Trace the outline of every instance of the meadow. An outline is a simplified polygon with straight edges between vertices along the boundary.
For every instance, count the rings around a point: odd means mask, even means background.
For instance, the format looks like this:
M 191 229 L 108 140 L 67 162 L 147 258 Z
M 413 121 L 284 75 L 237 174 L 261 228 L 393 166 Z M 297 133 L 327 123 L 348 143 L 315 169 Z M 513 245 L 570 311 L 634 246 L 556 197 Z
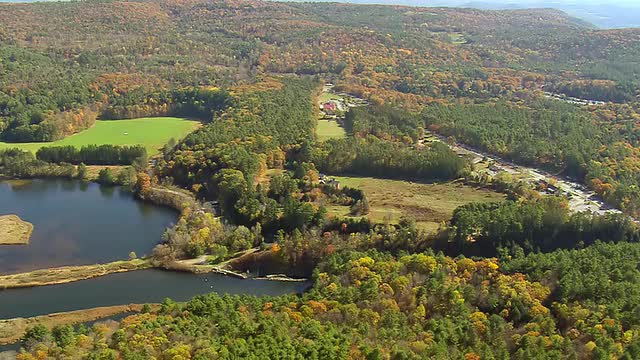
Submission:
M 324 92 L 318 97 L 318 101 L 321 103 L 323 103 L 332 100 L 338 100 L 342 99 L 342 96 L 340 96 L 330 91 L 326 92 Z
M 11 148 L 19 148 L 35 152 L 41 147 L 50 146 L 65 146 L 70 145 L 78 147 L 91 144 L 100 145 L 104 144 L 121 145 L 144 145 L 149 155 L 157 154 L 160 148 L 172 138 L 179 140 L 197 128 L 201 123 L 180 118 L 164 117 L 151 117 L 126 120 L 98 120 L 93 127 L 79 133 L 54 142 L 32 143 L 6 143 L 0 142 L 0 149 Z
M 318 123 L 316 131 L 317 136 L 319 141 L 324 141 L 329 139 L 338 138 L 343 138 L 347 136 L 345 129 L 338 124 L 335 120 L 318 120 Z
M 365 177 L 350 177 L 341 176 L 335 177 L 340 183 L 342 187 L 358 188 L 364 191 L 369 201 L 371 212 L 367 215 L 372 221 L 380 223 L 386 221 L 390 223 L 397 223 L 401 217 L 406 216 L 415 219 L 421 229 L 428 231 L 436 231 L 441 222 L 449 220 L 457 207 L 472 202 L 486 202 L 501 201 L 505 199 L 504 195 L 490 190 L 469 186 L 459 182 L 454 182 L 433 184 Z M 350 210 L 348 206 L 327 206 L 329 213 L 333 215 L 348 216 Z

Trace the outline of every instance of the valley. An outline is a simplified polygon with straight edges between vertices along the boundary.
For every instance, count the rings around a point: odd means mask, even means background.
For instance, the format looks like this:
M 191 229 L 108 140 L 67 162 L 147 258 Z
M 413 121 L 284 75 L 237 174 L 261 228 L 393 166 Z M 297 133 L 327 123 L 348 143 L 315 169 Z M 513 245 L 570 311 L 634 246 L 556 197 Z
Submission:
M 602 29 L 554 9 L 485 10 L 460 8 L 306 2 L 168 0 L 108 1 L 0 3 L 0 359 L 332 359 L 383 360 L 412 359 L 637 359 L 640 353 L 640 176 L 640 30 Z

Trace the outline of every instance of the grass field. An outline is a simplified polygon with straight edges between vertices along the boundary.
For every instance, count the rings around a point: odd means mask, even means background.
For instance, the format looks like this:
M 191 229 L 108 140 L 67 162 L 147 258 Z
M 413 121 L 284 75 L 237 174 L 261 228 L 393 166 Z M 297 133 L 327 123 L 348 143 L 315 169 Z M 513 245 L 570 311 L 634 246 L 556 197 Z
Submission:
M 345 129 L 343 127 L 339 126 L 337 122 L 333 120 L 318 120 L 317 131 L 318 140 L 322 141 L 335 138 L 343 138 L 347 136 Z
M 45 143 L 0 143 L 0 149 L 16 147 L 35 152 L 41 147 L 48 146 L 61 146 L 70 145 L 78 147 L 93 144 L 100 145 L 104 144 L 123 145 L 144 145 L 150 155 L 156 154 L 160 148 L 172 138 L 179 140 L 194 130 L 201 123 L 194 121 L 179 118 L 163 117 L 155 118 L 142 118 L 127 120 L 96 121 L 95 125 L 91 128 L 58 141 Z
M 342 98 L 342 97 L 338 95 L 331 92 L 324 92 L 318 97 L 318 101 L 321 103 L 323 103 L 332 100 L 338 100 Z
M 470 202 L 487 202 L 504 200 L 505 195 L 484 189 L 480 189 L 455 182 L 439 184 L 428 184 L 411 182 L 399 180 L 392 180 L 364 177 L 336 177 L 342 186 L 363 189 L 370 203 L 370 212 L 368 216 L 373 222 L 382 222 L 386 219 L 392 223 L 397 223 L 402 216 L 409 216 L 416 220 L 420 228 L 429 231 L 435 231 L 441 222 L 449 220 L 455 208 Z M 329 214 L 347 216 L 350 210 L 348 206 L 328 206 Z
M 32 224 L 22 220 L 17 215 L 4 215 L 0 217 L 0 245 L 24 245 L 28 244 L 33 230 L 33 226 Z
M 467 41 L 462 33 L 450 33 L 448 34 L 450 42 L 457 45 L 465 44 L 468 42 Z

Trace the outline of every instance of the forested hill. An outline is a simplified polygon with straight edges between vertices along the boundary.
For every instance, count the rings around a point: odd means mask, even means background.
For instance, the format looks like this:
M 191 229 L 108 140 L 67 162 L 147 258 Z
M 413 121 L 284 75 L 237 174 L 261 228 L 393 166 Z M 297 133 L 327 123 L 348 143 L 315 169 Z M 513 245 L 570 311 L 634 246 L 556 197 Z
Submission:
M 128 184 L 140 198 L 180 207 L 181 217 L 151 254 L 154 266 L 176 266 L 177 261 L 202 257 L 242 272 L 310 277 L 312 285 L 305 294 L 265 298 L 204 295 L 181 305 L 167 300 L 159 307 L 90 329 L 65 325 L 49 330 L 40 325 L 26 331 L 18 359 L 70 358 L 105 359 L 584 359 L 640 359 L 640 229 L 628 215 L 573 213 L 565 194 L 544 196 L 506 175 L 474 172 L 489 162 L 474 166 L 445 143 L 462 142 L 514 161 L 575 177 L 628 214 L 640 216 L 640 30 L 598 31 L 556 10 L 485 11 L 462 9 L 223 0 L 103 1 L 0 4 L 0 142 L 47 142 L 79 132 L 97 121 L 152 116 L 181 116 L 200 120 L 204 124 L 182 140 L 168 142 L 150 166 L 141 147 L 44 147 L 35 154 L 13 148 L 0 152 L 2 175 L 19 177 L 60 176 L 85 178 L 87 167 L 56 163 L 132 163 L 114 179 L 108 168 L 99 172 L 99 182 Z M 414 219 L 387 216 L 386 205 L 411 197 L 400 213 L 437 218 L 435 233 L 424 234 Z M 334 107 L 333 137 L 321 140 L 318 102 L 322 99 Z M 374 192 L 346 182 L 357 176 L 385 182 Z M 157 187 L 179 187 L 207 203 L 171 198 L 177 191 L 156 191 Z M 420 203 L 444 204 L 454 191 L 457 210 L 423 209 Z M 334 96 L 355 101 L 346 114 L 327 98 Z M 411 188 L 395 190 L 402 183 L 422 185 L 435 196 L 423 197 Z M 384 197 L 385 213 L 373 216 L 375 192 Z M 442 143 L 428 131 L 447 137 Z M 550 191 L 553 184 L 537 183 Z
M 134 2 L 107 1 L 0 4 L 0 140 L 12 142 L 41 142 L 59 139 L 90 127 L 97 118 L 111 119 L 171 115 L 189 116 L 208 121 L 230 101 L 220 89 L 238 94 L 237 89 L 261 82 L 265 76 L 280 75 L 316 76 L 376 105 L 387 104 L 425 115 L 421 126 L 510 158 L 582 179 L 610 203 L 636 216 L 640 209 L 640 151 L 639 109 L 640 67 L 640 29 L 596 30 L 555 9 L 497 11 L 324 3 L 283 3 L 255 1 L 151 0 Z M 587 100 L 604 102 L 597 105 L 561 105 L 565 96 L 578 98 L 578 104 L 587 104 Z M 454 124 L 450 120 L 461 113 L 476 114 Z M 511 123 L 517 134 L 501 125 Z

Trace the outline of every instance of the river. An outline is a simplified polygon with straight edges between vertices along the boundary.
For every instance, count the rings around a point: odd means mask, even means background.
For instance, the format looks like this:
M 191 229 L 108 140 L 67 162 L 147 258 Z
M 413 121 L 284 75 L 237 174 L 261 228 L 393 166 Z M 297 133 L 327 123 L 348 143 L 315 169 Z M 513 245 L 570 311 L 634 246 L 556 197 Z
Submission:
M 139 257 L 150 253 L 154 246 L 161 241 L 162 233 L 177 220 L 178 213 L 171 209 L 137 201 L 131 193 L 118 187 L 102 187 L 97 184 L 78 181 L 56 179 L 52 180 L 6 181 L 0 183 L 0 215 L 15 214 L 34 225 L 34 230 L 29 245 L 0 245 L 0 274 L 31 271 L 37 269 L 73 265 L 95 264 L 127 259 L 132 250 Z
M 148 254 L 161 239 L 163 231 L 176 221 L 178 214 L 170 209 L 138 201 L 128 192 L 117 187 L 102 187 L 97 184 L 66 180 L 29 180 L 31 181 L 0 182 L 0 214 L 15 214 L 34 224 L 34 231 L 29 245 L 0 245 L 0 273 L 18 272 L 57 266 L 102 263 L 127 258 L 131 250 L 139 255 Z M 214 274 L 195 275 L 190 273 L 169 272 L 157 270 L 142 270 L 116 274 L 64 284 L 38 287 L 0 290 L 0 319 L 24 317 L 122 304 L 159 302 L 168 297 L 176 301 L 185 301 L 197 295 L 215 291 L 219 293 L 261 295 L 277 295 L 300 292 L 304 284 L 262 280 L 246 280 Z
M 175 301 L 186 301 L 197 295 L 213 292 L 224 294 L 243 294 L 261 296 L 273 296 L 301 292 L 308 283 L 242 279 L 212 273 L 199 275 L 189 273 L 173 272 L 152 269 L 113 274 L 92 279 L 57 285 L 0 290 L 0 319 L 7 319 L 19 317 L 30 317 L 53 313 L 107 306 L 137 303 L 158 303 L 169 297 Z

